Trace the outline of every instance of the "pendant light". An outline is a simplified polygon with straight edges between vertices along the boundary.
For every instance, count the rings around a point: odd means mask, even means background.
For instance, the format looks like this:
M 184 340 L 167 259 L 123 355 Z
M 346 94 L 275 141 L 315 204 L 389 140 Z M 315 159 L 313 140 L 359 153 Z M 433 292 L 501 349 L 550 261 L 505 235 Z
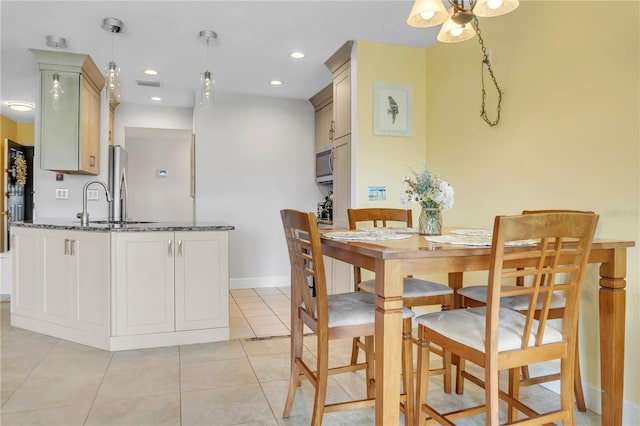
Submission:
M 213 40 L 217 40 L 217 33 L 210 30 L 204 30 L 199 32 L 199 38 L 205 42 L 207 46 L 206 51 L 205 71 L 201 75 L 201 82 L 200 105 L 203 108 L 209 108 L 213 103 L 213 89 L 214 83 L 213 74 L 208 69 L 209 46 Z
M 114 18 L 104 18 L 103 23 L 101 27 L 105 30 L 111 32 L 112 36 L 112 49 L 111 60 L 108 64 L 105 74 L 106 86 L 106 93 L 109 103 L 118 103 L 120 100 L 120 69 L 115 62 L 113 58 L 114 56 L 114 37 L 116 33 L 120 33 L 122 31 L 123 23 L 121 20 Z
M 407 20 L 408 25 L 415 27 L 429 27 L 443 24 L 437 37 L 438 41 L 448 43 L 469 40 L 477 35 L 482 52 L 482 100 L 480 116 L 489 126 L 495 126 L 500 122 L 501 103 L 503 92 L 498 84 L 493 71 L 491 62 L 481 34 L 478 17 L 494 17 L 503 15 L 511 12 L 519 6 L 519 0 L 414 0 L 414 5 Z M 485 68 L 497 92 L 497 114 L 494 120 L 489 119 L 485 106 L 486 93 L 484 85 L 484 78 Z M 446 4 L 450 6 L 448 12 L 444 9 Z
M 50 88 L 48 92 L 51 100 L 52 108 L 54 111 L 58 111 L 61 105 L 62 97 L 64 93 L 59 73 L 58 72 L 58 61 L 56 58 L 56 68 L 53 74 Z M 54 47 L 58 52 L 58 49 L 67 47 L 67 43 L 65 38 L 64 38 L 51 35 L 47 37 L 47 46 Z

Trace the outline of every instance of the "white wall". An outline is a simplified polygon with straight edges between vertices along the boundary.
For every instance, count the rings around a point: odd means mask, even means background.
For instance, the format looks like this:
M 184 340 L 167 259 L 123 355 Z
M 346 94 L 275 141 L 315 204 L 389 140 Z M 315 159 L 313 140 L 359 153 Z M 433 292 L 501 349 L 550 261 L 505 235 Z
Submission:
M 194 112 L 194 132 L 196 136 L 196 215 L 199 221 L 224 221 L 236 227 L 230 234 L 230 272 L 232 288 L 289 285 L 289 265 L 279 212 L 283 207 L 314 211 L 321 197 L 320 190 L 314 180 L 314 111 L 308 101 L 237 95 L 218 95 L 211 110 L 196 108 Z

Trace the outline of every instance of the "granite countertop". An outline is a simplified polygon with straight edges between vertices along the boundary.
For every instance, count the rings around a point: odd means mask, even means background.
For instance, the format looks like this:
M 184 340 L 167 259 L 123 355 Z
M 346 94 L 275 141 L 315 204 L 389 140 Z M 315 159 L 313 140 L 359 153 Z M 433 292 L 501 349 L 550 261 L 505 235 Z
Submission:
M 10 225 L 17 227 L 62 230 L 83 231 L 94 232 L 136 232 L 181 231 L 224 231 L 235 230 L 234 226 L 221 222 L 207 222 L 203 221 L 185 222 L 154 222 L 129 220 L 127 223 L 104 223 L 107 221 L 98 219 L 94 221 L 90 221 L 87 226 L 82 226 L 79 219 L 75 220 L 65 219 L 39 219 L 35 221 L 21 222 L 15 222 Z

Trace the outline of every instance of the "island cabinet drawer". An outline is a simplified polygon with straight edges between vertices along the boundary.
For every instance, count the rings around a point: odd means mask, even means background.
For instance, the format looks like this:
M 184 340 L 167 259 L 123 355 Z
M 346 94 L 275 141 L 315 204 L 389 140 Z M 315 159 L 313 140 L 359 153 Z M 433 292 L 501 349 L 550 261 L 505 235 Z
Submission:
M 116 336 L 121 336 L 228 327 L 228 232 L 142 232 L 138 233 L 118 233 L 114 235 L 113 254 L 114 323 L 113 328 Z

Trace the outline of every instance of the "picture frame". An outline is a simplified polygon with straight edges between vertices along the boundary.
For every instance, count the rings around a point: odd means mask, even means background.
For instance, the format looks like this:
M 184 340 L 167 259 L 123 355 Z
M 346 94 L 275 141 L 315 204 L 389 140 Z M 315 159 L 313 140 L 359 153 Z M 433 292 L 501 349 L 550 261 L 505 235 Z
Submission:
M 408 85 L 378 82 L 374 82 L 373 89 L 373 134 L 385 136 L 412 136 L 412 87 Z

